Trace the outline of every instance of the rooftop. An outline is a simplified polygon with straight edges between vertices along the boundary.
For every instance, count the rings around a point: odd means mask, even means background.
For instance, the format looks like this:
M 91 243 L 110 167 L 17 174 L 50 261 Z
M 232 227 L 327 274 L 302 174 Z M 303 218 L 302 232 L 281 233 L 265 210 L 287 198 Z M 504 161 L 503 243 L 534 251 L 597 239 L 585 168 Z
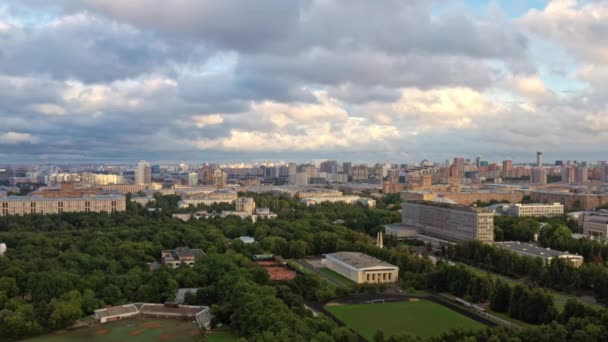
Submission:
M 462 211 L 482 213 L 493 213 L 490 209 L 479 207 L 472 207 L 461 205 L 442 202 L 426 201 L 407 201 L 403 202 L 404 206 L 408 204 L 417 204 L 436 207 Z
M 398 266 L 396 266 L 378 259 L 374 257 L 361 253 L 357 252 L 337 252 L 335 253 L 327 254 L 326 257 L 334 258 L 353 267 L 358 269 L 376 267 L 389 267 L 394 268 Z
M 169 255 L 172 259 L 177 260 L 179 260 L 187 258 L 197 258 L 205 254 L 201 249 L 192 249 L 185 247 L 179 247 L 173 250 L 167 250 L 163 251 L 163 255 Z
M 126 304 L 128 305 L 117 306 L 101 309 L 95 310 L 95 315 L 100 318 L 102 317 L 106 317 L 119 315 L 130 314 L 138 313 L 138 310 L 136 306 L 132 304 Z
M 567 252 L 553 250 L 549 248 L 545 248 L 535 245 L 523 243 L 515 241 L 507 241 L 505 242 L 495 242 L 494 244 L 499 247 L 507 249 L 520 254 L 523 254 L 535 257 L 547 258 L 558 257 L 564 255 L 575 255 Z
M 12 195 L 10 196 L 2 197 L 1 201 L 25 202 L 36 201 L 40 202 L 41 201 L 51 202 L 66 201 L 96 200 L 124 200 L 126 196 L 117 194 L 107 194 L 105 195 L 85 195 L 81 197 L 44 197 L 32 195 L 33 196 L 16 196 Z

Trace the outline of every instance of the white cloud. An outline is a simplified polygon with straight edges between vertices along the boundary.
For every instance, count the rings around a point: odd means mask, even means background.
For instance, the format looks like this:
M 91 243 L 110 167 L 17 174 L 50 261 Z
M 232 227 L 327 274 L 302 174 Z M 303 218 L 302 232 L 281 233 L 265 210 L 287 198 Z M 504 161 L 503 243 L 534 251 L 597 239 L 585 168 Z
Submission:
M 522 23 L 532 31 L 547 38 L 556 40 L 570 49 L 570 53 L 598 63 L 608 63 L 608 2 L 602 1 L 552 0 L 543 10 L 532 9 L 521 19 Z
M 13 145 L 18 144 L 27 143 L 36 144 L 39 140 L 38 138 L 28 133 L 25 133 L 10 131 L 8 132 L 0 133 L 0 144 L 9 144 Z
M 196 115 L 192 117 L 195 126 L 199 128 L 201 128 L 209 126 L 218 125 L 224 122 L 224 118 L 219 114 L 212 114 L 210 115 Z

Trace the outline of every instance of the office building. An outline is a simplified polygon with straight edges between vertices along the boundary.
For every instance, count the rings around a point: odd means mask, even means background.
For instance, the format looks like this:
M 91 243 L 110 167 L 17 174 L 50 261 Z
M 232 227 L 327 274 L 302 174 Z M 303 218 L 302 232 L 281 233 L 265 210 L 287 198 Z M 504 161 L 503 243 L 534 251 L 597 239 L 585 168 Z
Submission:
M 104 212 L 110 213 L 119 212 L 124 212 L 126 209 L 126 200 L 124 195 L 84 195 L 79 197 L 53 197 L 49 198 L 34 196 L 8 196 L 0 198 L 0 216 L 35 214 L 57 214 L 71 212 L 93 212 L 97 213 Z
M 583 232 L 584 235 L 592 238 L 605 240 L 608 236 L 608 213 L 604 212 L 585 212 L 579 220 L 582 220 Z
M 561 203 L 545 204 L 540 204 L 515 204 L 512 209 L 513 216 L 518 217 L 549 217 L 560 216 L 564 214 L 564 207 Z
M 536 166 L 540 168 L 541 167 L 543 166 L 543 153 L 541 152 L 537 152 Z
M 571 263 L 575 267 L 581 266 L 583 262 L 583 257 L 579 255 L 550 249 L 551 248 L 545 248 L 530 244 L 518 242 L 519 241 L 507 241 L 505 242 L 496 242 L 493 244 L 499 248 L 505 249 L 520 255 L 536 258 L 540 258 L 544 264 L 550 264 L 552 259 L 557 258 L 565 260 Z
M 399 268 L 396 266 L 375 258 L 362 253 L 354 252 L 337 252 L 325 255 L 325 265 L 331 270 L 340 274 L 358 284 L 369 283 L 393 283 L 398 281 Z
M 162 265 L 163 264 L 175 269 L 184 264 L 188 266 L 193 266 L 196 260 L 206 254 L 200 249 L 191 249 L 187 247 L 179 247 L 173 250 L 163 250 L 161 254 Z
M 484 208 L 469 207 L 442 202 L 422 201 L 406 202 L 402 204 L 402 220 L 403 224 L 417 229 L 422 234 L 441 239 L 453 242 L 471 240 L 478 240 L 484 242 L 492 242 L 494 239 L 494 215 L 491 210 Z

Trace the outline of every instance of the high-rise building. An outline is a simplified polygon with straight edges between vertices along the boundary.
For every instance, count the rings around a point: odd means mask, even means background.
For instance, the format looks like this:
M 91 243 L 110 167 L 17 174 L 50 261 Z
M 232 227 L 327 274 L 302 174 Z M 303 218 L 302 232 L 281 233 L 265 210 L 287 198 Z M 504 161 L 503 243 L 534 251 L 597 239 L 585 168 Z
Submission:
M 465 166 L 465 162 L 464 158 L 454 158 L 453 165 L 454 167 L 450 169 L 450 177 L 460 179 L 464 178 Z
M 352 179 L 355 180 L 362 180 L 364 181 L 368 180 L 369 176 L 369 170 L 367 166 L 365 165 L 357 165 L 352 168 Z
M 294 163 L 292 162 L 288 164 L 288 172 L 289 184 L 293 185 L 297 184 L 296 183 L 297 165 Z
M 344 162 L 342 168 L 343 166 L 342 172 L 350 176 L 351 174 L 352 176 L 352 163 L 350 162 Z
M 511 160 L 504 160 L 502 164 L 502 176 L 504 177 L 508 177 L 509 174 L 512 170 L 513 169 L 512 162 Z
M 543 163 L 543 153 L 539 151 L 538 153 L 537 151 L 537 167 L 542 167 Z
M 547 171 L 545 168 L 541 167 L 537 167 L 532 170 L 532 183 L 542 185 L 547 184 Z
M 606 161 L 600 161 L 599 164 L 599 178 L 601 182 L 606 182 L 608 179 L 607 170 L 607 166 Z
M 227 182 L 227 173 L 221 170 L 221 169 L 217 169 L 213 171 L 213 186 L 214 186 L 218 189 L 223 189 L 225 186 Z
M 190 186 L 194 186 L 198 185 L 198 175 L 196 172 L 192 172 L 188 174 L 188 185 Z
M 330 174 L 336 174 L 338 171 L 338 165 L 337 161 L 333 160 L 327 160 L 329 161 L 325 161 L 320 164 L 320 171 L 323 172 Z
M 584 184 L 588 182 L 588 169 L 586 165 L 584 164 L 582 164 L 578 166 L 576 174 L 578 184 Z
M 151 167 L 149 163 L 143 160 L 138 163 L 137 169 L 135 173 L 135 184 L 138 185 L 143 185 L 152 183 L 151 178 Z
M 564 164 L 561 168 L 561 180 L 563 183 L 570 184 L 574 183 L 576 180 L 576 175 L 575 168 L 571 166 L 565 165 Z

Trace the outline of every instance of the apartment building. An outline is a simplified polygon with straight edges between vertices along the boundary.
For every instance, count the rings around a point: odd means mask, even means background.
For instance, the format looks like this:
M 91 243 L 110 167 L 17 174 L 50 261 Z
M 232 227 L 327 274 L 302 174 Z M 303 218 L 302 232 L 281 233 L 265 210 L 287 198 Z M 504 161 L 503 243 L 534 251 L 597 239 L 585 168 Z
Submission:
M 126 200 L 124 195 L 85 195 L 80 197 L 53 197 L 49 198 L 34 196 L 9 196 L 0 198 L 0 216 L 15 215 L 38 214 L 57 214 L 65 212 L 97 212 L 95 213 L 106 212 L 111 213 L 118 212 L 122 212 L 126 210 Z

